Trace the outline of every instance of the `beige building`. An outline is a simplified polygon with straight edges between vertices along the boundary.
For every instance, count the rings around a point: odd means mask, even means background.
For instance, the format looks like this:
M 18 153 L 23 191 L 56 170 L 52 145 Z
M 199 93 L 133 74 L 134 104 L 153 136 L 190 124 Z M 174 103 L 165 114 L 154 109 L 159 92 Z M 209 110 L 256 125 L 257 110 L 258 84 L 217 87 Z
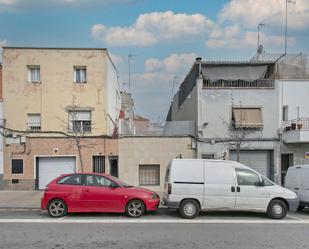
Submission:
M 171 160 L 178 157 L 185 158 L 196 158 L 195 151 L 192 149 L 194 141 L 190 136 L 168 136 L 164 137 L 160 136 L 146 136 L 142 137 L 134 136 L 129 137 L 121 137 L 118 142 L 119 150 L 119 177 L 130 184 L 149 188 L 160 193 L 164 192 L 164 180 L 167 166 Z
M 84 171 L 102 170 L 106 166 L 111 167 L 115 175 L 118 170 L 116 166 L 117 154 L 117 141 L 113 141 L 112 136 L 116 134 L 120 107 L 120 95 L 117 71 L 106 49 L 66 48 L 37 48 L 3 47 L 3 88 L 5 128 L 4 169 L 4 188 L 9 189 L 23 189 L 44 188 L 48 180 L 59 174 L 81 170 L 81 158 L 84 166 Z M 76 146 L 78 141 L 81 151 L 80 156 Z

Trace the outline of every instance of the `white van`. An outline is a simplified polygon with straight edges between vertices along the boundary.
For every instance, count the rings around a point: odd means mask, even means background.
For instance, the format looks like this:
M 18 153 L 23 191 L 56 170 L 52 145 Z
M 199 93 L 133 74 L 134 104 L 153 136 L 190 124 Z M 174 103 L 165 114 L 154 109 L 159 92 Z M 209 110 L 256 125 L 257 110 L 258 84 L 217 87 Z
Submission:
M 304 208 L 309 206 L 309 165 L 301 165 L 297 166 L 289 167 L 286 175 L 285 182 L 285 187 L 295 192 L 297 195 L 299 199 L 299 203 L 298 210 L 302 210 Z
M 169 165 L 167 169 L 165 181 L 165 194 L 163 200 L 163 204 L 169 208 L 178 209 L 182 217 L 188 219 L 196 217 L 201 210 L 241 210 L 266 212 L 270 218 L 279 219 L 285 217 L 288 210 L 296 210 L 297 204 L 297 197 L 295 193 L 274 183 L 261 174 L 242 164 L 233 161 L 192 159 L 174 159 Z

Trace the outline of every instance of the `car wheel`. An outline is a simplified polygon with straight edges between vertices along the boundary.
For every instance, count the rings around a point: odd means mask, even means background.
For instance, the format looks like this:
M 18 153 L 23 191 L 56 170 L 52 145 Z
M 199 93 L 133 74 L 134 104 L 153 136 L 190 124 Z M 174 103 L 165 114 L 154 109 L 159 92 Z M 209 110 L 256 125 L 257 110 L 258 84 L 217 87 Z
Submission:
M 47 209 L 49 216 L 56 218 L 62 217 L 66 215 L 67 213 L 67 207 L 66 203 L 62 200 L 58 199 L 53 199 L 55 200 L 50 201 L 48 205 Z
M 285 217 L 288 211 L 287 205 L 282 201 L 280 200 L 272 200 L 269 205 L 267 210 L 267 214 L 270 218 L 275 219 L 281 219 Z
M 200 209 L 200 207 L 197 201 L 193 200 L 184 200 L 181 204 L 179 210 L 180 215 L 184 218 L 187 219 L 192 219 L 199 215 Z
M 132 200 L 130 201 L 129 201 L 126 207 L 126 212 L 127 216 L 135 218 L 141 217 L 145 212 L 145 206 L 143 202 L 139 200 Z
M 303 205 L 299 205 L 297 209 L 297 211 L 301 211 L 306 207 Z

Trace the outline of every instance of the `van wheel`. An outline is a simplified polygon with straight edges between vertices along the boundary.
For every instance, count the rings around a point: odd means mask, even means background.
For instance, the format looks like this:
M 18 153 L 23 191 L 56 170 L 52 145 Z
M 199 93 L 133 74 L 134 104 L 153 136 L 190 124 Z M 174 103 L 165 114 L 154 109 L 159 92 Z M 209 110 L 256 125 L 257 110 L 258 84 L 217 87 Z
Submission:
M 50 201 L 47 207 L 47 209 L 49 216 L 56 218 L 62 217 L 66 215 L 67 213 L 67 206 L 65 202 L 63 200 L 59 199 L 55 199 L 51 201 Z
M 267 213 L 268 216 L 273 219 L 281 219 L 285 217 L 288 211 L 287 205 L 282 201 L 280 200 L 272 200 L 269 204 L 268 206 Z
M 187 219 L 192 219 L 199 215 L 200 209 L 199 204 L 194 200 L 183 200 L 181 204 L 179 210 L 180 215 L 184 218 Z

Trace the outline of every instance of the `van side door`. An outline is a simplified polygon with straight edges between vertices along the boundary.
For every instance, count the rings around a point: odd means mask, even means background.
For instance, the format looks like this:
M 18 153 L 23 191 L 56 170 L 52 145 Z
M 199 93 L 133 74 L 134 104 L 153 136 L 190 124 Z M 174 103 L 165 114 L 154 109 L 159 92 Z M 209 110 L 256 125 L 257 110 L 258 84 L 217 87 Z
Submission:
M 236 209 L 241 210 L 255 210 L 266 211 L 268 202 L 269 195 L 262 183 L 260 176 L 256 173 L 248 169 L 243 169 L 235 168 L 237 180 L 236 193 Z
M 204 198 L 204 205 L 206 209 L 235 209 L 236 193 L 236 183 L 234 167 L 230 163 L 220 162 L 205 162 L 205 178 L 204 176 L 205 181 Z
M 300 186 L 301 190 L 300 195 L 300 201 L 305 203 L 309 203 L 309 173 L 309 169 L 304 169 L 302 174 L 301 175 L 301 182 Z

